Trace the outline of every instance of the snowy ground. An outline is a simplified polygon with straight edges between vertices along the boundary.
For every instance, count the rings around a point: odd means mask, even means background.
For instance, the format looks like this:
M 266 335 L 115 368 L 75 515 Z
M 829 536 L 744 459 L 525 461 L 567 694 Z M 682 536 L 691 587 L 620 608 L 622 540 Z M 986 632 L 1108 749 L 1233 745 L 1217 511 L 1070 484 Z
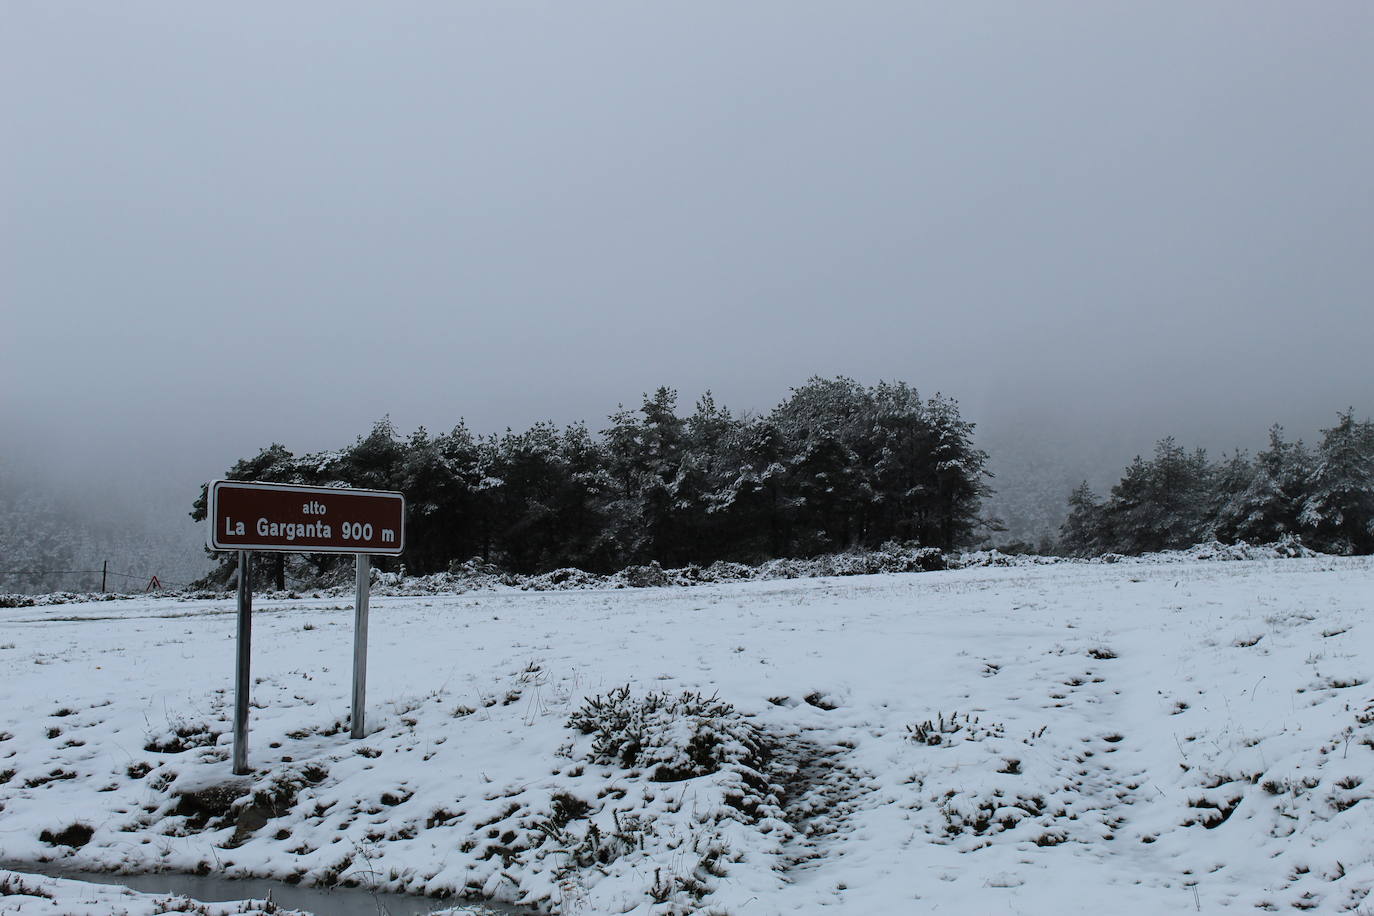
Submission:
M 1245 562 L 1053 566 L 715 585 L 684 589 L 477 593 L 373 599 L 368 739 L 347 738 L 352 605 L 337 598 L 258 602 L 254 618 L 253 777 L 229 775 L 234 621 L 232 602 L 153 599 L 0 610 L 0 861 L 58 859 L 80 869 L 177 870 L 375 885 L 385 890 L 494 897 L 560 913 L 1149 913 L 1263 909 L 1374 912 L 1374 820 L 1366 803 L 1374 786 L 1374 561 L 1321 558 Z M 26 898 L 0 895 L 0 912 Z
M 272 906 L 269 901 L 243 901 L 230 904 L 200 902 L 181 896 L 141 894 L 126 888 L 0 870 L 0 913 L 46 914 L 53 916 L 139 916 L 143 914 L 183 913 L 198 916 L 297 916 L 301 912 Z

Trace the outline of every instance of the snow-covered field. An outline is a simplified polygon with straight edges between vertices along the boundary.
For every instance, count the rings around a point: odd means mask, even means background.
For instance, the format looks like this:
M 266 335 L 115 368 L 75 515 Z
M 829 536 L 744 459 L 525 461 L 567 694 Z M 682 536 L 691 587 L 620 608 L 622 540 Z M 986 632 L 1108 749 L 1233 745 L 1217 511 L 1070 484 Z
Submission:
M 347 738 L 353 609 L 339 597 L 256 602 L 251 777 L 229 775 L 234 639 L 233 601 L 135 600 L 0 610 L 0 862 L 57 859 L 82 869 L 173 870 L 363 884 L 417 893 L 487 896 L 560 913 L 1149 913 L 1263 909 L 1374 912 L 1374 801 L 1374 569 L 1371 560 L 1322 558 L 1218 563 L 1061 565 L 665 588 L 373 598 L 367 739 Z M 0 895 L 0 912 L 80 912 L 51 896 Z M 7 887 L 38 880 L 0 874 Z

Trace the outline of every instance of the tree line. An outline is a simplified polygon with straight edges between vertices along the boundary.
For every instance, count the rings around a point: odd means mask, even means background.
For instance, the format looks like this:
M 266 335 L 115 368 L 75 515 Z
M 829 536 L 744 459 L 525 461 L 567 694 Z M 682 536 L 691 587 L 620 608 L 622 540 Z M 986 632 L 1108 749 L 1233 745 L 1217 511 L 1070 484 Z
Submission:
M 980 501 L 987 495 L 987 455 L 973 445 L 974 424 L 962 419 L 956 401 L 938 395 L 925 399 L 904 382 L 865 386 L 846 378 L 812 378 L 765 416 L 731 412 L 706 393 L 687 416 L 679 416 L 676 391 L 660 387 L 635 409 L 619 408 L 597 434 L 580 422 L 561 429 L 545 421 L 524 430 L 478 436 L 462 424 L 438 436 L 422 428 L 403 438 L 385 417 L 347 448 L 297 456 L 278 443 L 236 463 L 226 474 L 227 479 L 398 490 L 407 496 L 407 539 L 401 562 L 412 573 L 440 572 L 456 560 L 479 557 L 513 572 L 536 573 L 569 566 L 604 573 L 655 560 L 665 566 L 704 565 L 719 560 L 750 562 L 873 547 L 893 540 L 949 549 L 971 543 L 978 534 Z M 305 558 L 315 574 L 329 569 L 338 559 L 323 555 Z M 207 508 L 204 487 L 190 514 L 203 521 Z
M 1321 431 L 1321 442 L 1314 448 L 1286 440 L 1281 426 L 1271 427 L 1268 447 L 1251 457 L 1239 450 L 1214 463 L 1201 448 L 1189 452 L 1167 437 L 1158 443 L 1152 458 L 1136 457 L 1105 499 L 1098 499 L 1085 482 L 1070 495 L 1070 512 L 1060 531 L 1059 551 L 1070 555 L 1093 556 L 1109 552 L 1130 554 L 1186 547 L 1205 541 L 1265 543 L 1293 535 L 1321 551 L 1343 554 L 1374 554 L 1374 422 L 1355 420 L 1353 410 L 1339 414 L 1336 425 Z

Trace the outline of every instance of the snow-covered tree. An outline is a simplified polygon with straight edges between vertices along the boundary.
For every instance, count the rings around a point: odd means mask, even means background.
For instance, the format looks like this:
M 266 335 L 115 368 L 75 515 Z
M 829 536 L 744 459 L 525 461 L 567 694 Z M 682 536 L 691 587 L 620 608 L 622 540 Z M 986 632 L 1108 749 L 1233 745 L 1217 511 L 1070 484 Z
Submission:
M 1219 495 L 1216 526 L 1219 537 L 1226 540 L 1245 540 L 1253 543 L 1274 541 L 1286 535 L 1297 533 L 1308 478 L 1311 473 L 1311 456 L 1301 441 L 1290 443 L 1285 441 L 1282 426 L 1274 425 L 1269 432 L 1269 446 L 1248 463 L 1249 477 L 1239 489 L 1239 468 L 1222 468 L 1225 492 Z
M 1059 548 L 1069 556 L 1092 556 L 1108 551 L 1112 547 L 1110 538 L 1105 530 L 1104 507 L 1085 480 L 1069 496 L 1069 514 L 1060 529 Z
M 1138 456 L 1128 468 L 1103 508 L 1103 539 L 1110 542 L 1114 551 L 1133 553 L 1187 547 L 1205 538 L 1209 532 L 1211 470 L 1203 450 L 1187 452 L 1169 436 L 1157 443 L 1154 457 L 1148 461 Z
M 1353 409 L 1339 415 L 1337 425 L 1325 431 L 1307 482 L 1299 520 L 1303 527 L 1312 531 L 1320 544 L 1343 553 L 1369 553 L 1374 551 L 1374 422 L 1354 420 Z

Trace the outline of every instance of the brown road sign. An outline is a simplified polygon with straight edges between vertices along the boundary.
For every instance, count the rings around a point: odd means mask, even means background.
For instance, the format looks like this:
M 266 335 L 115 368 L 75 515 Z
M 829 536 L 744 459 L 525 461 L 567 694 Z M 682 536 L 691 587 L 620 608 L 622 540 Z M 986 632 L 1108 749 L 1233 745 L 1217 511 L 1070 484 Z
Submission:
M 222 550 L 401 555 L 404 545 L 404 497 L 400 492 L 315 487 L 239 481 L 220 480 L 210 483 L 208 516 L 211 524 L 207 542 L 211 550 Z

